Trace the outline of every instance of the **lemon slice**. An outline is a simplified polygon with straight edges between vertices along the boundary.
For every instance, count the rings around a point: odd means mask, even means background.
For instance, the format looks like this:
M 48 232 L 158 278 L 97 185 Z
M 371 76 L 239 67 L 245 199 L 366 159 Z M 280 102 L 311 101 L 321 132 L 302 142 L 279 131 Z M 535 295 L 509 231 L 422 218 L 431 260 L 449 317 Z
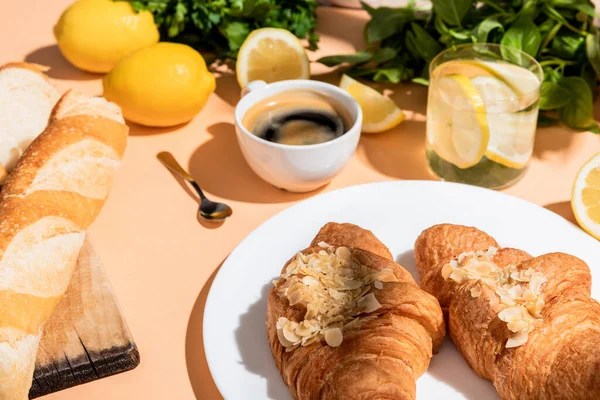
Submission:
M 463 169 L 476 165 L 483 157 L 487 149 L 490 137 L 490 131 L 486 115 L 486 106 L 480 94 L 469 78 L 460 74 L 453 74 L 439 78 L 437 92 L 429 95 L 431 103 L 428 117 L 430 121 L 427 126 L 430 143 L 437 154 L 443 159 Z M 454 107 L 449 108 L 445 105 L 451 103 Z M 443 95 L 447 99 L 442 99 Z
M 573 211 L 577 221 L 584 230 L 596 238 L 600 240 L 600 153 L 598 153 L 587 162 L 579 171 L 574 183 L 571 201 Z
M 301 42 L 290 32 L 284 29 L 270 28 L 263 28 L 254 31 L 246 38 L 239 51 L 236 66 L 236 73 L 238 81 L 241 87 L 245 87 L 250 81 L 262 80 L 268 83 L 292 79 L 310 79 L 310 65 Z
M 404 120 L 405 116 L 402 110 L 390 99 L 384 96 L 376 90 L 361 83 L 344 74 L 340 83 L 340 87 L 349 93 L 359 104 L 363 112 L 363 123 L 362 132 L 367 133 L 379 133 L 393 128 L 398 125 Z
M 484 155 L 489 159 L 510 168 L 520 169 L 526 166 L 532 154 L 537 120 L 537 112 L 535 108 L 521 111 L 522 107 L 517 94 L 505 81 L 491 76 L 478 76 L 471 79 L 471 83 L 474 85 L 487 107 L 487 118 L 490 134 L 489 145 Z

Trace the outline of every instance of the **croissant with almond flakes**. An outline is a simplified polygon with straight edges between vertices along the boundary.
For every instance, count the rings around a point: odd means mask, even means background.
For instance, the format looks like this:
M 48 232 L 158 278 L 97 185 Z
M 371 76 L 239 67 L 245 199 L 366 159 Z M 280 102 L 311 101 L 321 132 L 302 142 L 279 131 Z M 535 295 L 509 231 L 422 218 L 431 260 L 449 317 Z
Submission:
M 354 225 L 330 223 L 323 227 L 309 248 L 303 250 L 286 263 L 269 294 L 266 322 L 269 342 L 277 367 L 295 399 L 415 399 L 415 380 L 426 371 L 433 353 L 437 352 L 445 332 L 442 310 L 435 298 L 419 288 L 409 273 L 394 261 L 389 251 L 371 232 Z
M 479 376 L 492 382 L 502 399 L 553 399 L 600 399 L 600 304 L 591 297 L 591 276 L 588 266 L 581 260 L 565 253 L 555 253 L 534 257 L 520 250 L 500 247 L 492 237 L 475 228 L 447 224 L 432 227 L 423 232 L 415 243 L 415 258 L 421 277 L 421 287 L 438 299 L 447 317 L 450 336 L 470 366 Z

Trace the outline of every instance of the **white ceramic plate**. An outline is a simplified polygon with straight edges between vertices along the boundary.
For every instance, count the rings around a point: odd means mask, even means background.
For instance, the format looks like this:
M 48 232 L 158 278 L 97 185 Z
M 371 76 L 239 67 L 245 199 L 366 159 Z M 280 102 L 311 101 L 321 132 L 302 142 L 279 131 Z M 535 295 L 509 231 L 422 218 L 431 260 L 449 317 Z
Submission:
M 501 245 L 520 248 L 534 255 L 557 251 L 563 251 L 580 257 L 590 265 L 594 279 L 593 296 L 600 299 L 600 244 L 571 223 L 541 207 L 502 193 L 463 185 L 439 182 L 404 181 L 371 184 L 352 187 L 317 196 L 294 206 L 273 217 L 254 231 L 232 252 L 216 276 L 207 299 L 204 318 L 204 344 L 209 367 L 217 386 L 226 400 L 269 399 L 292 399 L 274 364 L 266 338 L 265 317 L 268 291 L 283 265 L 291 256 L 308 245 L 321 226 L 330 221 L 354 223 L 373 231 L 380 240 L 389 247 L 396 260 L 418 278 L 413 257 L 413 243 L 423 230 L 437 223 L 453 223 L 475 226 L 494 236 Z M 498 399 L 497 394 L 490 383 L 476 376 L 450 341 L 446 339 L 439 354 L 434 356 L 429 369 L 417 382 L 417 399 Z

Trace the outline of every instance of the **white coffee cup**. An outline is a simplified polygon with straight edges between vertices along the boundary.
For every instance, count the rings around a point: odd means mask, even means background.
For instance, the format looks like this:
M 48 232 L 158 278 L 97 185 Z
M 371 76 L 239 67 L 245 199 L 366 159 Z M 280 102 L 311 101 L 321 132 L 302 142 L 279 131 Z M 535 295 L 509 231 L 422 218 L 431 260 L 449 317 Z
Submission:
M 242 152 L 248 164 L 259 177 L 276 187 L 292 192 L 306 192 L 315 190 L 331 181 L 345 166 L 357 147 L 362 127 L 362 112 L 358 103 L 346 92 L 336 86 L 318 81 L 304 80 L 289 80 L 268 84 L 263 81 L 250 82 L 244 92 L 245 94 L 235 108 L 235 119 L 237 138 Z M 246 113 L 253 105 L 278 93 L 290 90 L 309 90 L 318 92 L 330 97 L 347 110 L 352 120 L 352 126 L 346 133 L 335 139 L 324 143 L 311 145 L 289 145 L 276 143 L 265 140 L 249 132 L 242 122 Z

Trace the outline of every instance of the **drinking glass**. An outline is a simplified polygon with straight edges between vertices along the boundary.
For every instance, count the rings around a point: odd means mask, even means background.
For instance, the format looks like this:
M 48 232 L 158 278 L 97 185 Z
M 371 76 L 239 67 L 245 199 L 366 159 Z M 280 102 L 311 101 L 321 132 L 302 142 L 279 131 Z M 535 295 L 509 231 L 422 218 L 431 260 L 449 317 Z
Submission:
M 430 82 L 428 98 L 426 156 L 430 170 L 442 180 L 463 183 L 496 189 L 508 186 L 519 180 L 526 172 L 532 155 L 537 122 L 540 85 L 543 79 L 543 70 L 536 60 L 520 50 L 496 44 L 477 43 L 452 47 L 437 55 L 430 64 Z

